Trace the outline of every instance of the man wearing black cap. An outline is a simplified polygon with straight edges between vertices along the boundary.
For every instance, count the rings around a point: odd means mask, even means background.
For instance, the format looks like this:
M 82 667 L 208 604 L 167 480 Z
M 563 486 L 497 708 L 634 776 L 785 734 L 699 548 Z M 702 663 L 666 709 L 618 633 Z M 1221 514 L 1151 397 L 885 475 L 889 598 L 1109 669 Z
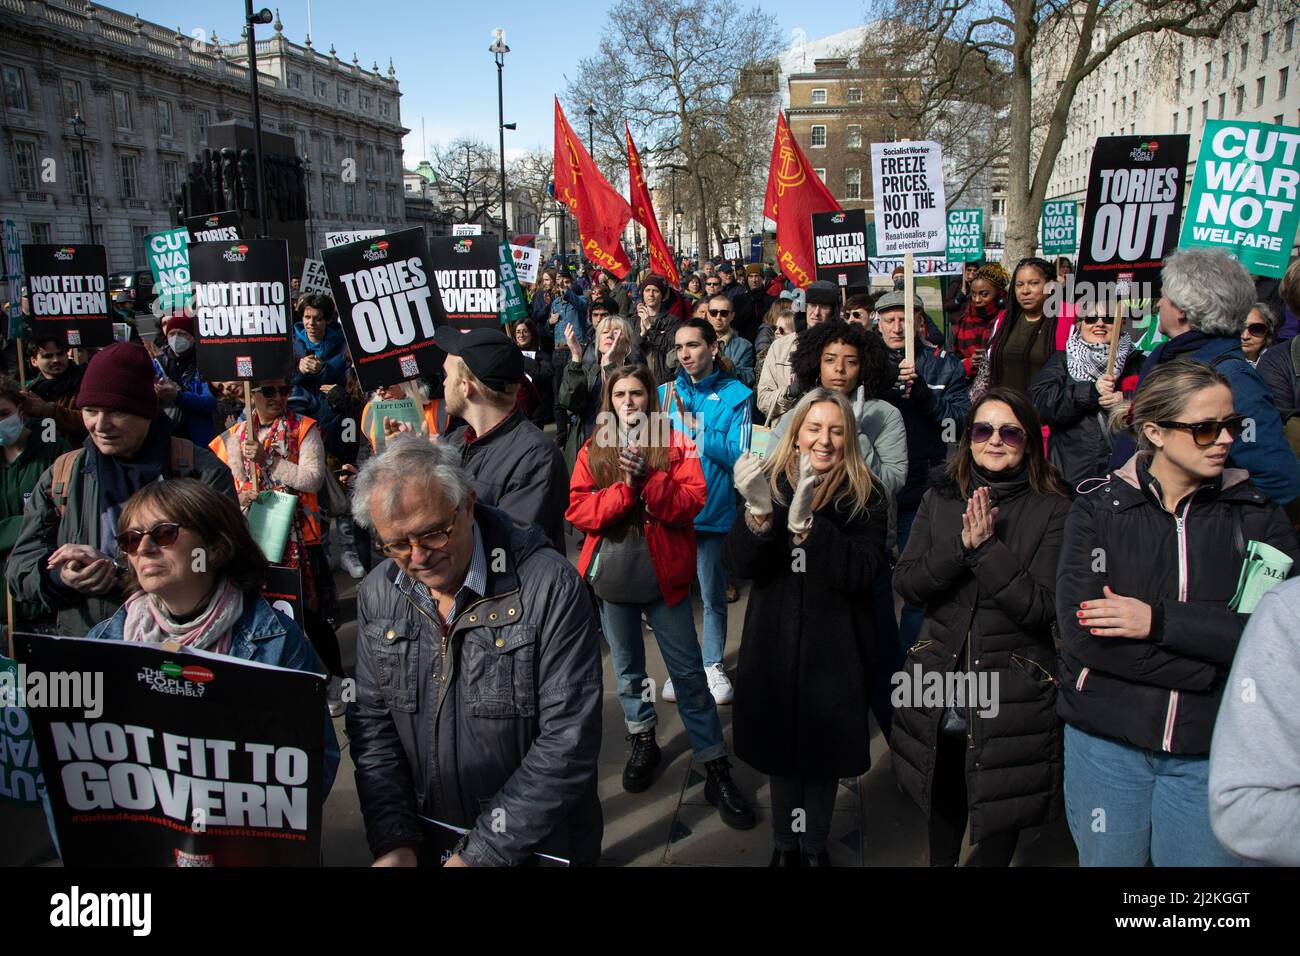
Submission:
M 801 394 L 795 381 L 791 359 L 798 338 L 794 334 L 777 338 L 768 350 L 760 376 L 757 391 L 757 403 L 770 425 L 796 403 Z M 837 286 L 829 281 L 821 280 L 812 283 L 805 289 L 806 315 L 806 328 L 835 317 L 840 303 L 840 292 Z
M 775 297 L 768 294 L 761 264 L 751 263 L 745 266 L 746 286 L 743 292 L 733 299 L 736 308 L 733 326 L 736 332 L 754 344 L 759 327 L 771 306 L 776 301 Z
M 524 373 L 523 357 L 517 346 L 499 329 L 480 328 L 463 332 L 450 326 L 440 326 L 434 340 L 447 355 L 444 365 L 444 403 L 449 416 L 462 419 L 467 425 L 450 433 L 445 440 L 460 451 L 461 461 L 480 502 L 500 508 L 516 520 L 540 526 L 560 554 L 564 553 L 564 515 L 568 501 L 568 476 L 561 450 L 516 407 L 516 393 Z

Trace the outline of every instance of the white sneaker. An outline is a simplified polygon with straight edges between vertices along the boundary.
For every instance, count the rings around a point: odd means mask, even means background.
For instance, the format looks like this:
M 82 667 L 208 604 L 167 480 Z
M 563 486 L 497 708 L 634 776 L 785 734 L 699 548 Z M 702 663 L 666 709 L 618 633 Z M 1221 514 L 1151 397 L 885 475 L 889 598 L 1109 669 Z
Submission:
M 346 711 L 346 704 L 341 700 L 342 680 L 337 677 L 331 676 L 327 686 L 327 705 L 331 716 L 336 718 L 344 715 Z
M 667 702 L 676 702 L 676 698 L 671 678 L 665 681 L 660 693 L 660 699 Z
M 359 558 L 354 552 L 344 551 L 340 557 L 340 563 L 343 569 L 355 580 L 359 580 L 366 576 L 366 571 Z
M 709 689 L 716 703 L 720 705 L 732 703 L 734 691 L 733 687 L 726 674 L 723 665 L 719 663 L 705 667 Z

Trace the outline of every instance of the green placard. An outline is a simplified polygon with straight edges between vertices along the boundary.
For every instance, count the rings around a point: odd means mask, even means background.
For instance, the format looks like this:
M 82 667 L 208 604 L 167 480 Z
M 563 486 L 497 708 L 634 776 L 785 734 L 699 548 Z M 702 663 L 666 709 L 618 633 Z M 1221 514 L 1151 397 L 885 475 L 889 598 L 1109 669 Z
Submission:
M 978 261 L 983 258 L 983 209 L 967 208 L 965 209 L 949 209 L 947 217 L 947 246 L 946 257 L 949 262 L 967 262 Z
M 1300 127 L 1271 124 L 1214 120 L 1206 122 L 1180 240 L 1181 247 L 1204 247 L 1222 250 L 1235 256 L 1251 274 L 1280 278 L 1286 270 L 1300 223 Z
M 154 279 L 154 292 L 159 298 L 159 307 L 163 315 L 183 308 L 190 302 L 191 284 L 188 245 L 188 229 L 179 228 L 150 234 L 145 237 L 146 252 Z
M 417 408 L 415 402 L 408 398 L 391 400 L 379 400 L 370 402 L 370 412 L 372 417 L 374 433 L 374 450 L 377 455 L 386 447 L 386 435 L 383 424 L 385 418 L 395 421 L 408 423 L 417 434 L 424 423 L 422 411 Z
M 507 243 L 501 242 L 499 246 L 500 254 L 500 279 L 501 299 L 500 320 L 502 324 L 517 322 L 527 318 L 527 309 L 522 288 L 517 278 L 512 254 Z
M 1073 256 L 1077 249 L 1077 204 L 1073 199 L 1063 201 L 1047 201 L 1043 203 L 1040 225 L 1040 246 L 1043 256 L 1053 256 L 1060 255 Z
M 25 698 L 24 672 L 16 662 L 0 655 L 0 802 L 8 802 L 21 806 L 39 806 L 44 792 L 44 782 L 38 759 L 31 725 L 26 709 L 18 704 Z

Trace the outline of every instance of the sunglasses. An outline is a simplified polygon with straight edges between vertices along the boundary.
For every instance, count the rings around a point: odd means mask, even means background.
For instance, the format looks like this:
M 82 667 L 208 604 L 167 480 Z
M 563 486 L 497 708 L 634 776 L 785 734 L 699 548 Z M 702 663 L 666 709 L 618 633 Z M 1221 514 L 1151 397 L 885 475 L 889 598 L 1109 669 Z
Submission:
M 1226 429 L 1234 442 L 1241 434 L 1244 427 L 1244 416 L 1236 416 L 1223 421 L 1206 421 L 1194 423 L 1187 423 L 1175 421 L 1158 421 L 1154 423 L 1161 427 L 1189 431 L 1196 445 L 1203 448 L 1214 445 L 1222 432 Z
M 273 398 L 279 396 L 287 396 L 292 393 L 293 387 L 288 385 L 282 386 L 275 386 L 265 385 L 255 390 L 266 398 Z
M 1082 323 L 1091 325 L 1100 324 L 1109 326 L 1114 324 L 1115 319 L 1113 315 L 1095 315 L 1093 316 L 1083 316 Z
M 727 309 L 708 309 L 707 311 L 709 316 L 716 317 L 727 316 L 731 314 L 731 310 Z
M 1268 330 L 1266 325 L 1262 323 L 1252 323 L 1245 326 L 1245 330 L 1247 334 L 1253 337 L 1264 337 Z
M 1026 433 L 1023 428 L 1013 425 L 1004 425 L 996 427 L 990 423 L 984 422 L 978 422 L 973 425 L 971 434 L 973 443 L 985 443 L 991 439 L 995 431 L 999 434 L 1001 441 L 1010 447 L 1019 448 L 1024 442 Z
M 145 537 L 150 537 L 158 548 L 167 548 L 174 544 L 177 539 L 182 526 L 176 523 L 165 522 L 160 523 L 145 531 L 135 530 L 129 530 L 116 536 L 115 540 L 120 551 L 129 555 L 136 554 Z

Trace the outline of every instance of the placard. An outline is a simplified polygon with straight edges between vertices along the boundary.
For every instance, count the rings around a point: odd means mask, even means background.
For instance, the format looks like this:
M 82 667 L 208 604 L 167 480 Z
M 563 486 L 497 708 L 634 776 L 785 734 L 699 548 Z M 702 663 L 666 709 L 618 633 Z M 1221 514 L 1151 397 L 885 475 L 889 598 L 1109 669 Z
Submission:
M 186 649 L 170 652 L 146 643 L 16 634 L 17 654 L 31 673 L 95 675 L 100 687 L 96 708 L 86 710 L 84 700 L 59 700 L 28 708 L 64 866 L 318 866 L 320 859 L 324 757 L 325 678 L 321 675 L 258 664 L 226 656 Z
M 512 255 L 507 243 L 501 242 L 499 246 L 500 292 L 500 323 L 504 324 L 522 321 L 528 317 L 528 306 L 516 274 Z
M 189 236 L 190 243 L 239 241 L 243 238 L 241 214 L 234 209 L 204 216 L 188 217 L 185 221 Z
M 816 276 L 817 280 L 829 281 L 838 285 L 863 286 L 869 284 L 869 270 L 867 260 L 867 230 L 865 210 L 857 209 L 812 214 L 812 223 Z
M 342 326 L 362 389 L 367 392 L 421 376 L 436 376 L 445 357 L 433 342 L 435 328 L 447 322 L 422 227 L 415 227 L 380 237 L 325 249 L 322 254 Z M 494 275 L 497 270 L 497 243 L 486 241 Z M 495 326 L 498 318 L 493 310 L 490 323 Z
M 16 662 L 0 654 L 0 803 L 7 802 L 18 806 L 29 807 L 40 806 L 45 787 L 29 718 L 25 708 L 18 705 L 16 691 L 24 672 Z
M 459 224 L 453 224 L 452 233 L 452 237 L 473 236 L 478 236 L 482 234 L 482 225 L 473 223 L 467 224 L 461 223 Z
M 513 258 L 516 275 L 519 281 L 529 284 L 536 284 L 541 260 L 541 252 L 536 248 L 511 244 L 509 247 Z
M 741 250 L 742 248 L 739 236 L 730 238 L 724 240 L 722 246 L 722 251 L 723 258 L 731 262 L 734 262 L 740 259 L 742 255 Z
M 749 263 L 759 263 L 762 261 L 763 247 L 763 239 L 762 235 L 754 235 L 750 237 L 750 246 Z
M 937 254 L 945 252 L 947 233 L 941 145 L 935 141 L 873 143 L 871 147 L 875 210 L 874 217 L 878 257 L 891 257 L 906 254 Z
M 1043 256 L 1075 256 L 1078 243 L 1077 236 L 1077 203 L 1073 200 L 1044 201 L 1040 223 L 1040 248 Z
M 145 237 L 146 251 L 154 281 L 153 290 L 157 300 L 157 314 L 168 315 L 175 311 L 183 310 L 189 303 L 191 294 L 191 281 L 188 249 L 190 233 L 184 227 L 150 234 Z
M 339 231 L 326 233 L 326 248 L 330 248 L 364 240 L 377 238 L 386 234 L 384 229 L 369 229 L 367 230 Z
M 949 209 L 947 220 L 947 243 L 946 258 L 954 262 L 973 262 L 983 260 L 983 210 L 978 208 Z
M 329 279 L 323 261 L 309 258 L 305 258 L 303 264 L 303 270 L 299 286 L 299 290 L 301 295 L 316 294 L 330 294 L 330 288 Z
M 961 275 L 963 271 L 963 263 L 950 260 L 943 256 L 913 256 L 913 273 L 915 277 L 953 275 Z M 891 279 L 896 270 L 904 268 L 904 260 L 902 256 L 896 257 L 870 257 L 868 262 L 870 277 L 875 278 Z
M 1180 243 L 1184 247 L 1216 248 L 1234 255 L 1251 274 L 1279 277 L 1285 273 L 1300 224 L 1300 127 L 1215 120 L 1206 123 Z
M 499 255 L 496 241 L 487 237 L 434 237 L 429 242 L 430 255 L 447 322 L 463 330 L 479 327 L 499 328 L 498 288 L 499 284 Z
M 40 244 L 21 246 L 30 299 L 31 321 L 28 333 L 32 341 L 37 342 L 52 338 L 69 347 L 101 347 L 113 343 L 105 249 L 100 245 L 72 245 Z
M 191 245 L 190 256 L 199 377 L 209 381 L 266 380 L 286 377 L 293 356 L 288 332 L 292 324 L 288 250 L 285 239 L 257 239 L 234 243 L 203 242 Z
M 305 620 L 303 616 L 303 602 L 301 572 L 300 568 L 278 565 L 268 565 L 266 577 L 261 590 L 262 597 L 275 609 L 292 619 L 299 628 L 305 631 Z
M 1163 259 L 1176 246 L 1188 149 L 1188 135 L 1174 134 L 1159 136 L 1119 136 L 1098 138 L 1094 147 L 1090 169 L 1075 284 L 1115 283 L 1122 294 L 1139 294 L 1130 284 L 1143 283 L 1158 290 Z

